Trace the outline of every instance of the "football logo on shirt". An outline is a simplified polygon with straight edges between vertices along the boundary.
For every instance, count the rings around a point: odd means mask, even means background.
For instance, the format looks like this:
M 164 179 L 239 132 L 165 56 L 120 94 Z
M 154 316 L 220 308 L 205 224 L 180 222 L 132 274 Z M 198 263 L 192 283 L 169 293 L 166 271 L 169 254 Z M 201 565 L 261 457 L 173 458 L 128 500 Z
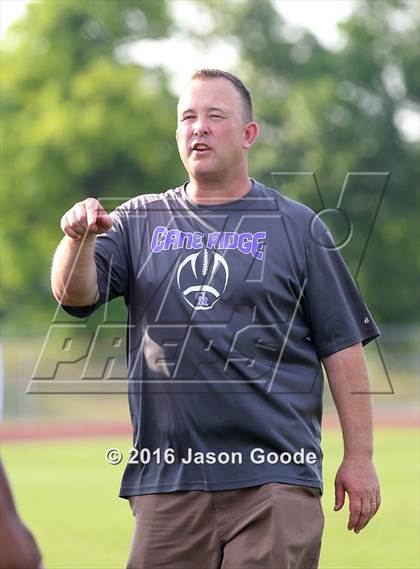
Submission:
M 177 272 L 177 284 L 184 298 L 189 305 L 196 310 L 208 310 L 212 308 L 221 297 L 226 288 L 229 278 L 229 267 L 223 256 L 209 249 L 205 248 L 199 252 L 191 254 L 184 259 L 179 266 Z

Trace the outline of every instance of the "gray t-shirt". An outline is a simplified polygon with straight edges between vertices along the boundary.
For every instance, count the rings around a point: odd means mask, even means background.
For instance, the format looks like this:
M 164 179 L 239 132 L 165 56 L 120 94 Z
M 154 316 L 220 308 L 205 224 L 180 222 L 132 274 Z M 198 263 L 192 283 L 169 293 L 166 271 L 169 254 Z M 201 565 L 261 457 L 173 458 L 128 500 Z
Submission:
M 127 348 L 129 377 L 129 402 L 133 428 L 133 447 L 142 451 L 125 470 L 119 496 L 190 490 L 224 490 L 277 482 L 322 488 L 322 452 L 320 446 L 323 381 L 320 359 L 361 341 L 365 345 L 380 334 L 325 224 L 311 209 L 254 180 L 252 188 L 243 198 L 219 205 L 197 205 L 189 199 L 184 185 L 160 194 L 139 195 L 112 212 L 113 228 L 98 238 L 95 251 L 100 297 L 96 306 L 64 309 L 76 316 L 85 316 L 108 300 L 123 295 L 128 308 Z

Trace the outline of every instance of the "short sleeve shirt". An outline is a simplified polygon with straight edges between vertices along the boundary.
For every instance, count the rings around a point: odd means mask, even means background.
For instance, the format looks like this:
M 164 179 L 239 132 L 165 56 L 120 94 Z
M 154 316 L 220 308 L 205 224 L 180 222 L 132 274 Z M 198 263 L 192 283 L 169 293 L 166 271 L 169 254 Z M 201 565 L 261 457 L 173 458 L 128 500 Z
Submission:
M 63 307 L 72 315 L 85 316 L 113 297 L 124 296 L 128 311 L 127 339 L 129 400 L 133 429 L 133 447 L 151 460 L 126 465 L 120 492 L 120 497 L 185 490 L 224 490 L 276 482 L 318 487 L 322 492 L 322 453 L 320 442 L 323 383 L 321 359 L 356 343 L 366 344 L 381 334 L 325 224 L 311 209 L 252 179 L 252 189 L 241 198 L 224 204 L 198 205 L 189 198 L 185 184 L 160 194 L 140 195 L 114 210 L 112 229 L 97 238 L 95 256 L 100 297 L 95 306 L 78 308 Z

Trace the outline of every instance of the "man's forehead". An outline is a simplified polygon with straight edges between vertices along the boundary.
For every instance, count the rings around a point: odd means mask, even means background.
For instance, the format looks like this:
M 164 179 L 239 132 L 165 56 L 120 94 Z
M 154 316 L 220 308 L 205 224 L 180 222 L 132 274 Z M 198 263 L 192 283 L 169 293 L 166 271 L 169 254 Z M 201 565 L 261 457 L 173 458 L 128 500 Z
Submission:
M 216 108 L 228 110 L 236 106 L 240 97 L 232 83 L 224 78 L 213 78 L 204 80 L 198 79 L 192 80 L 184 89 L 179 98 L 177 107 L 179 113 L 184 112 L 185 110 L 197 107 Z

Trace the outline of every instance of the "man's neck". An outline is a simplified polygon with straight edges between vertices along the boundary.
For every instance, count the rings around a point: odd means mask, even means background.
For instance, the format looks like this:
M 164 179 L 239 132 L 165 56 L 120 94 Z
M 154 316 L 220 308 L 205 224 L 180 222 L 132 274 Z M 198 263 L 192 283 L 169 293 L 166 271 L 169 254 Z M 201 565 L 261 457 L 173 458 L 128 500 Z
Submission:
M 208 180 L 198 179 L 191 177 L 189 182 L 186 187 L 188 197 L 194 202 L 201 205 L 215 205 L 225 203 L 239 199 L 250 191 L 252 187 L 252 181 L 246 174 L 239 179 L 218 181 L 220 180 Z

